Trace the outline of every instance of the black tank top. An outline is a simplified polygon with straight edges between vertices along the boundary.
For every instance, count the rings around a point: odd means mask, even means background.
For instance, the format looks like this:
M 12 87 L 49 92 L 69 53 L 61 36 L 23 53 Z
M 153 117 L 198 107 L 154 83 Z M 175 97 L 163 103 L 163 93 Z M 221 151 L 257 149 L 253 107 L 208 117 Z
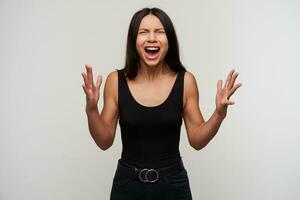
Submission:
M 129 89 L 125 75 L 125 68 L 118 70 L 118 102 L 120 118 L 119 119 L 119 123 L 121 131 L 122 149 L 121 160 L 140 168 L 158 168 L 170 165 L 181 159 L 179 148 L 180 133 L 182 122 L 183 92 L 183 83 L 185 70 L 179 71 L 175 82 L 169 95 L 165 101 L 159 105 L 150 107 L 142 105 L 135 100 Z

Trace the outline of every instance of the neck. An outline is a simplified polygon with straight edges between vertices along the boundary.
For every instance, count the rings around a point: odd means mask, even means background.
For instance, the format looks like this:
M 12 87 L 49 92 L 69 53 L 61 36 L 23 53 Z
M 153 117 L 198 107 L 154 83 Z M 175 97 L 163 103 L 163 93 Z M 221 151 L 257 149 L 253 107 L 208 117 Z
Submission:
M 166 63 L 165 65 L 163 61 L 154 66 L 150 66 L 143 62 L 139 62 L 138 69 L 140 75 L 139 76 L 143 79 L 150 80 L 150 81 L 154 80 L 162 74 L 164 74 L 168 71 L 168 67 Z

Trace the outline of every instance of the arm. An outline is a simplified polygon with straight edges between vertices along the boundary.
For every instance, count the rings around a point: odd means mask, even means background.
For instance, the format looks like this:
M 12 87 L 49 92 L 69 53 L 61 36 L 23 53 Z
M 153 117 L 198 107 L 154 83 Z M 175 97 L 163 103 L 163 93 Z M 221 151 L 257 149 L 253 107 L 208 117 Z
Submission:
M 192 141 L 193 147 L 197 150 L 199 150 L 205 147 L 217 133 L 222 122 L 224 118 L 219 116 L 216 111 L 215 111 L 209 119 L 209 120 L 198 125 L 194 128 L 191 134 L 193 135 L 192 137 Z
M 107 150 L 113 143 L 115 136 L 116 129 L 118 117 L 118 111 L 116 99 L 117 93 L 117 80 L 118 76 L 117 71 L 114 71 L 109 74 L 106 80 L 104 88 L 104 93 L 103 97 L 104 103 L 103 108 L 100 114 L 97 106 L 90 107 L 86 106 L 86 112 L 88 121 L 89 131 L 93 139 L 99 148 L 103 150 Z M 98 89 L 99 91 L 100 84 Z M 87 69 L 90 70 L 92 69 Z
M 90 134 L 97 145 L 100 149 L 105 150 L 109 148 L 111 141 L 111 135 L 108 130 L 107 126 L 101 118 L 99 113 L 98 108 L 93 108 L 95 109 L 89 110 L 86 109 L 86 112 L 88 121 L 88 125 Z
M 227 111 L 227 106 L 235 103 L 229 100 L 230 97 L 241 84 L 238 84 L 234 86 L 234 82 L 238 74 L 233 75 L 234 69 L 229 73 L 224 89 L 222 89 L 222 82 L 220 79 L 218 82 L 218 90 L 216 98 L 216 108 L 214 112 L 208 121 L 204 121 L 203 117 L 199 108 L 199 96 L 197 84 L 195 79 L 192 73 L 187 72 L 185 78 L 184 91 L 184 95 L 186 102 L 184 106 L 184 113 L 183 115 L 187 132 L 190 145 L 195 149 L 199 150 L 205 147 L 216 134 L 220 126 L 226 115 Z

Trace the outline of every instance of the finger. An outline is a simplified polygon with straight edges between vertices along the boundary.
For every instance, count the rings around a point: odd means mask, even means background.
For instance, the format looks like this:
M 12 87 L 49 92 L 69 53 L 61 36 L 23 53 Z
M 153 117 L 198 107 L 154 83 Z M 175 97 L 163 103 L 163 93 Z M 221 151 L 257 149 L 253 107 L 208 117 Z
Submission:
M 227 88 L 232 75 L 234 73 L 234 69 L 232 69 L 228 75 L 226 81 L 225 86 L 224 84 L 224 88 Z
M 86 74 L 84 73 L 82 73 L 83 78 L 84 76 L 85 87 L 86 89 L 91 88 L 94 86 L 89 82 Z
M 236 72 L 232 75 L 232 77 L 229 82 L 228 88 L 231 89 L 233 86 L 236 79 L 239 74 L 240 73 Z
M 87 92 L 85 86 L 86 85 L 82 85 L 83 91 L 84 89 L 85 94 L 87 94 Z
M 85 85 L 88 86 L 89 84 L 87 79 L 87 75 L 83 72 L 81 74 L 84 80 Z
M 221 92 L 222 88 L 222 80 L 218 80 L 217 85 L 217 93 L 219 94 Z
M 90 85 L 91 83 L 93 86 L 93 75 L 92 68 L 90 64 L 86 64 L 85 67 L 86 65 L 87 75 L 87 79 Z
M 229 100 L 228 105 L 234 105 L 236 103 L 234 101 L 230 101 Z
M 91 91 L 86 87 L 88 86 L 82 85 L 82 87 L 86 95 L 87 98 L 89 95 L 91 95 Z
M 100 87 L 100 86 L 102 82 L 102 77 L 100 74 L 97 79 L 96 86 L 99 91 Z
M 229 100 L 225 103 L 228 105 L 234 105 L 236 103 L 234 101 L 230 100 Z
M 238 88 L 242 86 L 242 84 L 240 83 L 238 84 L 237 84 L 230 90 L 229 97 L 230 98 Z

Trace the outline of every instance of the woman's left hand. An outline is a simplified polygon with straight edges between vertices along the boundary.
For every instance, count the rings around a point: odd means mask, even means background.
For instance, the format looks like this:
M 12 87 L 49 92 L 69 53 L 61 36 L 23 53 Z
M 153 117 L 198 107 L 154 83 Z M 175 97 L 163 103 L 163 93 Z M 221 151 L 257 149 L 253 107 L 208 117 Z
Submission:
M 242 85 L 241 83 L 234 85 L 236 79 L 238 75 L 238 72 L 234 73 L 235 71 L 234 69 L 230 71 L 227 77 L 226 83 L 225 84 L 223 89 L 222 86 L 222 80 L 218 80 L 217 85 L 216 105 L 216 111 L 219 116 L 223 118 L 227 117 L 226 116 L 227 110 L 228 105 L 233 105 L 234 103 L 234 101 L 229 100 L 230 98 L 238 88 Z

